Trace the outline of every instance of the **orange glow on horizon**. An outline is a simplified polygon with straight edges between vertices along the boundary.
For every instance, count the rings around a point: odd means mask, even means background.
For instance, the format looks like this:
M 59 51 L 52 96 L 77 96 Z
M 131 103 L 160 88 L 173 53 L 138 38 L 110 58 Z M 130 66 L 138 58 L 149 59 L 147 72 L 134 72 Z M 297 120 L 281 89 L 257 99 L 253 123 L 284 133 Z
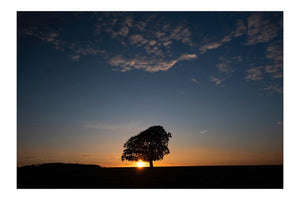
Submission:
M 141 160 L 140 159 L 137 163 L 136 161 L 136 165 L 139 169 L 140 168 L 146 167 L 147 163 Z

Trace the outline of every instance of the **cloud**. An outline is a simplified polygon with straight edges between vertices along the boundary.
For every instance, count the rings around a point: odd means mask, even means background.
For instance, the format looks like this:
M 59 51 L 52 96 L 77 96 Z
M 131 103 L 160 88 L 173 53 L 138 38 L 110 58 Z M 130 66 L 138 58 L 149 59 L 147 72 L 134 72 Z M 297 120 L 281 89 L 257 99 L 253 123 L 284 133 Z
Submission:
M 246 34 L 247 36 L 246 43 L 244 44 L 249 45 L 254 45 L 260 43 L 264 43 L 268 42 L 272 40 L 279 35 L 279 32 L 282 28 L 282 20 L 281 20 L 274 22 L 272 20 L 265 17 L 263 17 L 267 15 L 263 15 L 259 13 L 249 15 L 246 26 L 243 20 L 237 20 L 235 25 L 235 29 L 233 31 L 226 35 L 220 40 L 216 41 L 212 41 L 200 46 L 199 51 L 200 49 L 200 54 L 203 54 L 209 50 L 217 49 L 226 43 L 231 41 L 234 37 L 239 37 Z
M 229 67 L 227 63 L 218 63 L 216 66 L 219 71 L 224 74 L 229 74 L 233 72 L 234 70 L 230 67 Z
M 241 20 L 237 20 L 236 24 L 236 28 L 233 32 L 233 36 L 236 37 L 242 36 L 244 33 L 245 35 L 245 33 L 247 29 L 243 21 Z
M 195 78 L 191 78 L 191 81 L 195 83 L 198 83 L 198 80 Z
M 60 33 L 64 28 L 59 28 L 60 32 L 44 28 L 42 32 L 38 26 L 31 29 L 22 30 L 24 34 L 36 37 L 46 42 L 58 50 L 64 51 L 72 61 L 78 61 L 84 56 L 99 56 L 112 66 L 114 71 L 128 71 L 134 69 L 141 69 L 150 72 L 167 71 L 177 63 L 184 60 L 191 60 L 197 58 L 197 55 L 192 52 L 185 53 L 185 52 L 172 51 L 172 45 L 179 42 L 184 45 L 188 46 L 192 45 L 190 29 L 182 22 L 178 22 L 175 24 L 170 24 L 163 19 L 158 18 L 156 14 L 149 14 L 144 20 L 133 18 L 133 14 L 129 13 L 103 12 L 105 13 L 95 13 L 95 23 L 93 33 L 94 38 L 88 41 L 80 41 L 74 40 L 70 41 L 62 40 Z M 108 46 L 104 47 L 101 43 L 104 38 L 108 38 L 112 41 L 119 42 L 122 53 L 115 54 L 115 49 Z M 138 51 L 132 50 L 131 46 L 139 47 Z M 127 55 L 131 55 L 130 59 Z
M 147 54 L 154 54 L 161 57 L 164 57 L 164 55 L 163 51 L 156 46 L 150 45 L 146 45 L 144 48 Z
M 152 46 L 156 44 L 156 41 L 155 40 L 151 40 L 150 42 L 149 40 L 149 45 Z
M 190 30 L 182 25 L 179 25 L 173 29 L 173 30 L 170 34 L 170 38 L 180 41 L 183 43 L 190 44 L 188 45 L 192 46 L 192 43 L 190 37 L 191 35 Z
M 60 33 L 56 31 L 52 30 L 44 31 L 41 30 L 37 27 L 32 27 L 19 31 L 22 33 L 29 36 L 35 37 L 47 43 L 53 47 L 57 50 L 63 51 L 64 49 L 63 47 L 65 42 L 63 40 L 59 39 Z
M 129 27 L 127 26 L 123 26 L 118 30 L 120 31 L 116 32 L 117 34 L 123 36 L 123 37 L 127 36 L 127 35 L 129 31 Z
M 263 74 L 270 74 L 272 79 L 281 79 L 283 76 L 283 56 L 282 45 L 281 41 L 270 44 L 266 49 L 266 58 L 272 62 L 269 64 L 259 66 L 251 68 L 246 71 L 247 74 L 246 79 L 255 81 L 256 80 L 262 80 L 263 78 Z
M 63 43 L 62 45 L 63 41 L 59 39 L 58 40 L 59 34 L 59 33 L 54 31 L 51 31 L 47 32 L 40 32 L 35 35 L 37 37 L 41 40 L 46 42 L 51 45 L 56 49 L 59 50 L 63 50 Z
M 283 93 L 283 89 L 282 82 L 275 81 L 279 79 L 279 80 L 283 78 L 283 60 L 282 41 L 277 41 L 267 46 L 265 55 L 267 59 L 268 64 L 262 65 L 248 69 L 246 72 L 247 74 L 245 78 L 248 80 L 255 81 L 260 80 L 264 80 L 268 82 L 268 85 L 266 86 L 261 87 L 260 89 L 269 93 L 274 93 L 281 94 Z
M 246 71 L 247 75 L 246 75 L 245 79 L 254 81 L 258 80 L 262 80 L 263 79 L 262 74 L 263 74 L 262 69 L 263 67 L 261 66 L 259 67 L 255 67 L 251 68 Z
M 281 25 L 273 22 L 269 19 L 263 19 L 263 18 L 262 14 L 258 13 L 254 14 L 251 14 L 248 18 L 248 29 L 247 33 L 248 39 L 247 37 L 246 45 L 253 45 L 259 43 L 265 43 L 270 41 L 275 38 L 278 34 L 279 30 L 281 29 Z
M 112 38 L 122 37 L 126 37 L 130 31 L 130 29 L 132 26 L 134 22 L 133 18 L 130 16 L 122 16 L 125 14 L 119 13 L 105 13 L 100 17 L 99 17 L 97 22 L 95 25 L 94 35 L 100 35 L 100 33 L 106 33 Z
M 89 157 L 89 155 L 84 154 L 82 155 L 80 156 L 82 157 Z
M 282 68 L 282 64 L 280 63 L 274 63 L 276 64 L 266 65 L 264 66 L 265 72 L 271 74 L 272 78 L 277 79 L 279 79 L 283 77 Z
M 79 55 L 99 55 L 99 54 L 104 52 L 103 50 L 95 48 L 89 45 L 79 44 L 77 46 L 73 48 L 71 46 L 71 50 L 72 50 Z
M 104 58 L 106 58 L 108 53 L 106 50 L 100 49 L 93 46 L 96 45 L 89 42 L 73 42 L 71 43 L 65 43 L 65 48 L 71 51 L 72 52 L 70 56 L 69 54 L 69 58 L 74 61 L 80 61 L 78 60 L 82 57 L 81 56 L 93 55 L 91 56 L 100 56 Z
M 115 67 L 116 72 L 117 71 L 123 72 L 135 69 L 140 69 L 149 72 L 167 71 L 168 70 L 173 67 L 176 63 L 180 61 L 187 60 L 196 59 L 198 55 L 194 54 L 183 54 L 176 59 L 166 60 L 156 59 L 145 57 L 137 57 L 129 59 L 127 59 L 120 55 L 114 57 L 109 60 L 108 63 L 109 64 L 114 67 Z
M 273 60 L 275 62 L 282 62 L 283 60 L 283 52 L 282 45 L 281 41 L 274 43 L 269 45 L 266 50 L 266 57 L 269 59 Z
M 215 83 L 215 85 L 220 85 L 223 81 L 227 80 L 224 78 L 220 78 L 212 76 L 210 80 L 210 81 Z
M 266 66 L 265 69 L 266 72 L 272 75 L 272 78 L 277 79 L 282 78 L 283 76 L 283 51 L 282 42 L 280 41 L 278 42 L 276 42 L 269 45 L 266 50 L 266 58 L 267 58 L 273 62 L 272 64 Z
M 124 22 L 125 24 L 124 25 L 128 26 L 126 27 L 131 27 L 133 23 L 133 18 L 129 16 L 127 17 L 126 17 Z
M 72 55 L 71 54 L 70 59 L 74 61 L 78 61 L 80 57 L 80 55 Z
M 145 30 L 146 24 L 145 22 L 141 21 L 139 21 L 135 26 L 138 30 L 143 31 Z
M 162 43 L 164 44 L 163 45 L 167 47 L 171 44 L 173 43 L 170 41 L 166 41 Z
M 178 61 L 185 60 L 190 60 L 198 58 L 197 57 L 197 55 L 195 54 L 184 54 L 180 56 L 178 60 Z
M 204 130 L 199 132 L 201 133 L 199 134 L 204 134 L 208 133 L 208 130 Z
M 60 33 L 56 31 L 50 30 L 45 31 L 40 29 L 36 27 L 34 27 L 34 28 L 21 31 L 21 33 L 35 37 L 47 43 L 51 46 L 60 51 L 69 51 L 68 53 L 68 57 L 73 61 L 78 61 L 82 57 L 80 56 L 86 55 L 101 56 L 106 57 L 108 52 L 104 49 L 96 48 L 96 44 L 90 41 L 84 42 L 69 42 L 65 41 L 60 38 Z
M 200 52 L 200 54 L 204 54 L 207 50 L 215 49 L 218 48 L 223 45 L 224 42 L 220 41 L 222 42 L 212 42 L 204 45 L 199 48 Z
M 235 37 L 239 37 L 244 34 L 245 34 L 246 30 L 246 26 L 244 24 L 242 20 L 237 20 L 235 30 L 234 30 L 228 34 L 224 36 L 221 40 L 217 41 L 213 41 L 205 44 L 203 45 L 199 48 L 200 52 L 200 54 L 203 54 L 209 50 L 216 49 L 220 47 L 225 43 L 229 42 Z
M 216 86 L 221 85 L 221 83 L 230 78 L 231 78 L 232 74 L 234 71 L 234 69 L 229 65 L 233 62 L 241 62 L 242 59 L 239 55 L 238 57 L 234 57 L 230 58 L 220 57 L 219 59 L 219 63 L 216 64 L 217 71 L 216 75 L 212 76 L 210 80 L 210 81 L 215 83 Z
M 275 84 L 272 84 L 264 88 L 262 88 L 262 90 L 267 91 L 271 93 L 277 93 L 282 94 L 283 92 L 283 87 L 279 85 Z
M 138 34 L 133 34 L 135 35 L 131 35 L 129 38 L 130 44 L 133 45 L 141 46 L 146 44 L 147 42 L 148 44 L 148 40 L 143 37 L 142 35 Z

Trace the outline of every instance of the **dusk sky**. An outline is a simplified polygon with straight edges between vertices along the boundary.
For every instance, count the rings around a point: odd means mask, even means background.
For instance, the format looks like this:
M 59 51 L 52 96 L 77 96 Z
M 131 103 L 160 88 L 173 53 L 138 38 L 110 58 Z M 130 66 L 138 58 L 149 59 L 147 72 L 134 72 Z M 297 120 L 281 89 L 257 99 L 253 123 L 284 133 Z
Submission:
M 283 12 L 80 12 L 18 12 L 17 17 L 17 154 L 18 166 L 49 162 L 97 164 L 106 167 L 135 166 L 135 162 L 122 162 L 121 157 L 124 143 L 131 137 L 153 125 L 161 125 L 173 135 L 169 142 L 170 154 L 165 156 L 163 161 L 154 162 L 154 166 L 277 164 L 282 164 L 283 144 Z

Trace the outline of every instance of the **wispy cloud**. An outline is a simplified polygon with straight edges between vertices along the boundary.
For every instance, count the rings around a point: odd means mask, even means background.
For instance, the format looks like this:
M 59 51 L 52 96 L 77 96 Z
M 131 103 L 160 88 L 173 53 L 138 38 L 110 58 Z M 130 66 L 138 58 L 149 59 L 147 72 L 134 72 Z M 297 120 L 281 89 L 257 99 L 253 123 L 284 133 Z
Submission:
M 47 30 L 43 30 L 37 27 L 33 27 L 35 28 L 28 28 L 24 30 L 21 31 L 21 33 L 35 37 L 47 43 L 51 46 L 55 48 L 57 50 L 65 52 L 67 51 L 69 53 L 68 57 L 73 61 L 79 61 L 82 55 L 83 56 L 88 55 L 99 56 L 99 55 L 104 57 L 106 56 L 108 52 L 106 50 L 98 48 L 94 43 L 90 41 L 83 42 L 77 41 L 79 42 L 73 42 L 75 41 L 69 42 L 64 40 L 60 38 L 60 33 L 56 31 L 45 29 Z
M 190 44 L 188 45 L 192 46 L 192 42 L 190 37 L 191 35 L 191 34 L 190 30 L 186 27 L 182 26 L 184 25 L 180 25 L 176 27 L 170 34 L 170 38 L 180 41 L 183 43 Z
M 149 15 L 145 20 L 135 19 L 132 14 L 127 13 L 105 12 L 95 16 L 95 24 L 93 33 L 94 37 L 89 40 L 81 41 L 83 40 L 75 41 L 77 40 L 67 41 L 62 39 L 60 32 L 64 30 L 62 28 L 55 32 L 47 27 L 40 28 L 36 27 L 29 29 L 23 30 L 23 34 L 32 36 L 44 41 L 58 50 L 66 52 L 70 60 L 77 62 L 84 56 L 96 56 L 100 57 L 110 65 L 113 66 L 113 70 L 123 72 L 135 69 L 139 69 L 149 72 L 167 71 L 180 61 L 196 59 L 197 55 L 192 51 L 179 53 L 172 51 L 172 45 L 180 43 L 186 46 L 192 46 L 191 33 L 190 29 L 183 23 L 179 22 L 175 24 L 171 24 L 159 18 L 154 14 Z M 126 48 L 126 50 L 115 54 L 115 50 L 108 47 L 102 48 L 104 45 L 99 45 L 106 36 L 112 41 L 121 43 L 120 48 Z M 132 49 L 139 49 L 131 53 Z M 130 49 L 130 46 L 135 47 Z
M 280 40 L 279 42 L 273 43 L 269 45 L 266 49 L 266 58 L 270 60 L 271 64 L 264 65 L 252 68 L 248 70 L 247 69 L 248 76 L 247 74 L 246 79 L 255 80 L 260 80 L 264 77 L 262 77 L 263 72 L 270 74 L 274 79 L 282 78 L 283 64 L 283 55 L 282 44 Z
M 277 93 L 282 94 L 283 92 L 283 87 L 277 84 L 270 84 L 270 85 L 264 88 L 262 88 L 262 90 L 272 93 Z
M 126 37 L 128 34 L 134 22 L 133 23 L 133 19 L 131 16 L 123 17 L 121 16 L 124 14 L 120 13 L 107 13 L 101 17 L 98 18 L 98 22 L 95 26 L 95 33 L 99 35 L 103 32 L 107 33 L 111 38 L 122 37 Z
M 278 79 L 278 78 L 282 78 L 283 74 L 283 46 L 281 41 L 277 42 L 276 42 L 269 45 L 266 50 L 266 58 L 267 58 L 272 61 L 272 64 L 268 65 L 267 65 L 265 69 L 267 73 L 271 74 L 273 78 Z
M 233 63 L 231 62 L 239 62 L 243 59 L 239 56 L 238 57 L 234 57 L 230 58 L 220 57 L 219 59 L 219 63 L 216 64 L 217 71 L 216 75 L 212 76 L 210 79 L 210 81 L 214 83 L 217 86 L 221 85 L 223 82 L 231 77 L 234 70 L 230 65 Z
M 90 42 L 74 42 L 70 43 L 66 43 L 65 48 L 66 48 L 72 52 L 70 56 L 69 56 L 71 60 L 76 61 L 80 61 L 78 60 L 82 57 L 81 56 L 93 55 L 91 56 L 100 56 L 104 58 L 107 57 L 108 52 L 106 50 L 95 47 L 95 45 L 90 43 Z
M 149 42 L 148 41 L 148 40 L 143 37 L 143 36 L 139 34 L 135 34 L 130 36 L 129 35 L 129 40 L 131 45 L 135 45 L 140 46 L 144 45 Z
M 222 41 L 218 41 L 220 42 L 212 42 L 204 45 L 199 48 L 200 52 L 200 54 L 203 54 L 208 50 L 216 49 L 223 45 L 224 42 Z
M 191 60 L 197 58 L 197 55 L 192 52 L 177 54 L 171 51 L 173 43 L 180 43 L 186 46 L 192 46 L 191 33 L 190 29 L 183 23 L 171 24 L 160 18 L 158 18 L 156 14 L 149 14 L 146 20 L 134 19 L 129 13 L 128 16 L 123 16 L 122 14 L 112 13 L 107 13 L 100 17 L 95 28 L 97 33 L 106 33 L 114 40 L 121 43 L 121 45 L 127 49 L 121 53 L 116 54 L 107 59 L 107 63 L 112 66 L 115 71 L 125 72 L 134 69 L 144 70 L 150 72 L 166 71 L 173 67 L 177 63 L 184 60 Z M 129 58 L 128 51 L 132 50 L 127 48 L 131 46 L 138 50 L 138 54 L 135 50 Z
M 199 83 L 197 79 L 195 78 L 191 78 L 191 81 L 195 83 Z
M 138 21 L 135 25 L 135 26 L 138 30 L 143 31 L 145 30 L 146 24 L 144 21 Z
M 214 83 L 214 84 L 218 86 L 219 85 L 224 81 L 227 79 L 223 78 L 220 78 L 213 76 L 210 78 L 210 81 Z
M 247 29 L 245 23 L 244 24 L 243 20 L 237 20 L 236 23 L 236 28 L 232 33 L 233 37 L 238 37 L 244 35 Z
M 246 75 L 245 79 L 254 81 L 258 80 L 262 80 L 263 79 L 262 74 L 263 76 L 262 68 L 264 67 L 260 66 L 259 67 L 255 67 L 251 68 L 246 71 L 247 75 Z
M 229 74 L 233 72 L 234 70 L 227 64 L 229 63 L 224 62 L 222 63 L 218 63 L 216 66 L 219 71 L 224 74 Z
M 208 133 L 208 130 L 204 130 L 199 132 L 201 133 L 199 134 L 204 134 Z
M 271 19 L 266 18 L 265 15 L 263 15 L 259 13 L 255 13 L 250 15 L 247 20 L 247 24 L 245 24 L 243 20 L 237 20 L 236 23 L 235 29 L 231 32 L 223 37 L 222 39 L 215 41 L 213 41 L 206 43 L 199 48 L 200 52 L 200 54 L 203 54 L 209 50 L 211 50 L 216 49 L 222 46 L 226 43 L 231 41 L 234 37 L 239 37 L 246 34 L 247 38 L 245 44 L 248 45 L 254 45 L 260 43 L 264 43 L 268 42 L 272 40 L 279 35 L 280 30 L 282 30 L 282 21 L 275 21 L 278 23 L 274 23 Z
M 50 30 L 45 31 L 41 30 L 37 27 L 29 27 L 23 30 L 20 30 L 20 33 L 30 36 L 35 37 L 47 43 L 53 47 L 57 50 L 63 51 L 64 49 L 65 42 L 63 40 L 59 39 L 60 34 L 58 31 Z
M 234 37 L 239 37 L 245 33 L 246 31 L 246 27 L 243 22 L 242 20 L 237 20 L 235 29 L 231 32 L 223 37 L 221 40 L 209 42 L 201 46 L 200 45 L 199 51 L 200 49 L 200 54 L 203 54 L 209 50 L 216 49 L 220 47 L 224 44 L 231 41 Z
M 278 79 L 282 79 L 283 75 L 283 53 L 282 46 L 283 46 L 281 41 L 276 42 L 272 43 L 271 44 L 267 46 L 265 55 L 268 60 L 269 64 L 262 65 L 255 67 L 249 68 L 251 69 L 246 70 L 246 75 L 245 79 L 253 81 L 264 80 L 268 81 L 268 85 L 260 89 L 264 90 L 262 91 L 267 91 L 273 93 L 282 93 L 283 91 L 282 85 L 278 83 L 275 83 L 274 80 Z
M 270 41 L 275 38 L 278 34 L 279 30 L 281 30 L 281 23 L 277 24 L 276 24 L 269 19 L 267 19 L 263 18 L 262 14 L 258 13 L 254 13 L 256 14 L 251 14 L 248 18 L 248 29 L 247 33 L 248 39 L 247 37 L 246 45 L 253 45 L 259 43 L 265 43 Z
M 139 69 L 144 70 L 148 72 L 152 72 L 165 71 L 169 70 L 171 68 L 177 63 L 184 60 L 189 60 L 197 58 L 197 54 L 183 54 L 176 59 L 166 60 L 155 59 L 146 57 L 136 57 L 131 59 L 127 59 L 123 57 L 120 55 L 114 57 L 109 60 L 108 61 L 109 64 L 114 67 L 115 67 L 114 70 L 123 72 L 135 69 Z
M 71 55 L 69 56 L 71 60 L 76 61 L 78 61 L 80 57 L 80 55 Z

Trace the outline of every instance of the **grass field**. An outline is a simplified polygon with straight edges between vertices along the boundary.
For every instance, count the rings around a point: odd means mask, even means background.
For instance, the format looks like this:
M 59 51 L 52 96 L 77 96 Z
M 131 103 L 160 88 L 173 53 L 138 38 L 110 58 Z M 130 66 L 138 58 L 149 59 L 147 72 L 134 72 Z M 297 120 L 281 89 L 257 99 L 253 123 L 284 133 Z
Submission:
M 256 188 L 283 188 L 283 165 L 249 166 L 214 166 L 180 167 L 165 167 L 143 168 L 102 168 L 96 165 L 62 164 L 45 164 L 38 166 L 25 166 L 17 169 L 17 188 L 163 188 L 180 188 L 184 189 L 193 188 Z

